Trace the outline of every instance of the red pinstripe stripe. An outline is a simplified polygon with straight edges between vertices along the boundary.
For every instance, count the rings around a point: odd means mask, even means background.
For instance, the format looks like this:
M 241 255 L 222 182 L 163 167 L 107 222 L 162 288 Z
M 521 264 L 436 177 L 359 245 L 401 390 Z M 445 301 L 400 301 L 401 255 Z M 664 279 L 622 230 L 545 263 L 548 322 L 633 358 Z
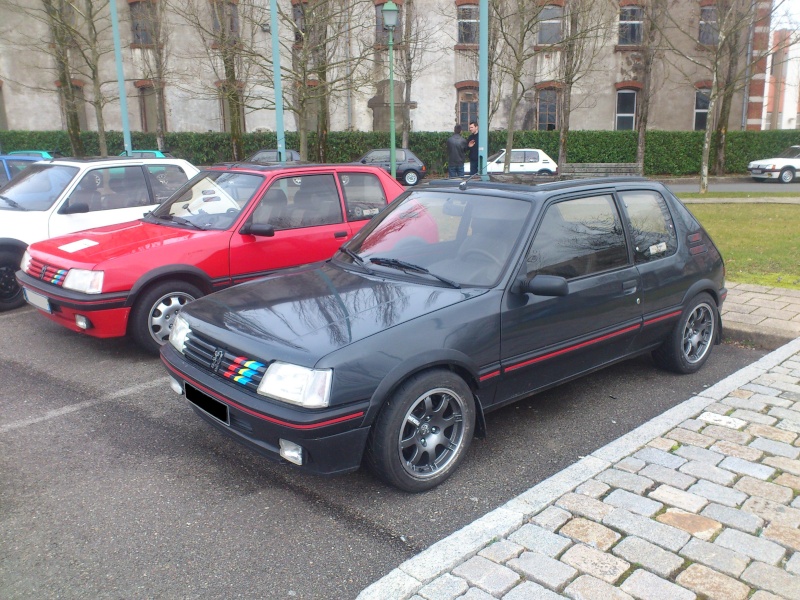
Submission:
M 501 370 L 498 370 L 491 372 L 479 377 L 480 382 L 481 381 L 485 381 L 486 380 L 500 375 Z
M 675 317 L 680 315 L 682 311 L 679 310 L 674 312 L 658 317 L 648 320 L 644 322 L 644 326 L 646 326 L 668 319 Z

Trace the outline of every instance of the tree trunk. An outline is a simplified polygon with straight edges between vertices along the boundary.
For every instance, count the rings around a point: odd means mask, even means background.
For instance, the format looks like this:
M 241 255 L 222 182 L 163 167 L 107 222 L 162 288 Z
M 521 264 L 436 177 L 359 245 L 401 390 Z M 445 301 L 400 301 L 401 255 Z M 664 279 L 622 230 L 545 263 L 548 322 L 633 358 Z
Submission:
M 93 104 L 97 125 L 99 152 L 101 157 L 108 157 L 108 152 L 107 143 L 102 105 L 102 92 L 100 88 L 100 83 L 98 78 L 94 78 L 92 88 L 93 88 L 94 100 Z
M 739 36 L 733 36 L 727 37 L 728 47 L 727 59 L 728 63 L 726 79 L 722 88 L 722 99 L 719 118 L 717 123 L 716 150 L 714 173 L 719 176 L 725 175 L 726 149 L 727 133 L 734 89 L 734 84 L 736 80 L 739 58 Z
M 519 92 L 520 85 L 518 77 L 515 76 L 512 84 L 511 97 L 511 104 L 509 110 L 506 143 L 506 151 L 503 170 L 504 173 L 510 173 L 511 152 L 514 144 L 514 135 L 515 129 L 514 125 L 518 106 L 520 101 Z
M 224 48 L 222 56 L 225 75 L 225 100 L 228 104 L 230 125 L 231 147 L 234 162 L 244 160 L 242 133 L 242 106 L 240 98 L 235 66 L 235 56 L 234 51 L 230 48 Z
M 571 109 L 571 83 L 567 83 L 562 90 L 561 105 L 561 110 L 558 119 L 560 123 L 559 138 L 559 144 L 558 167 L 560 173 L 567 162 L 567 145 L 569 129 L 569 117 Z

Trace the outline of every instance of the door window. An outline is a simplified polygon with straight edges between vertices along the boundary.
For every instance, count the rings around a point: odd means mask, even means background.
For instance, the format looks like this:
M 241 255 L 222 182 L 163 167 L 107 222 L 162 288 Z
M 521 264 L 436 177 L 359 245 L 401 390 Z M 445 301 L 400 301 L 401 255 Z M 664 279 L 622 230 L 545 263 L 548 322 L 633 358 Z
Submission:
M 512 151 L 511 154 L 511 162 L 514 163 L 520 163 L 525 162 L 525 155 L 524 151 Z
M 272 184 L 254 213 L 253 219 L 255 223 L 272 225 L 277 230 L 295 229 L 305 227 L 341 223 L 343 219 L 339 194 L 332 174 L 282 178 Z
M 379 180 L 373 173 L 347 173 L 338 175 L 344 195 L 348 221 L 366 220 L 377 214 L 387 203 L 383 188 Z
M 560 276 L 570 279 L 628 265 L 627 251 L 622 225 L 613 199 L 610 194 L 564 201 L 552 205 L 547 209 L 527 256 L 527 276 L 539 274 Z
M 146 206 L 151 203 L 142 168 L 138 165 L 129 167 L 109 167 L 90 170 L 82 177 L 69 199 L 69 206 L 86 205 L 88 212 L 94 212 L 140 206 Z
M 622 192 L 619 195 L 625 206 L 630 223 L 634 245 L 634 257 L 637 264 L 643 263 L 674 254 L 677 250 L 677 238 L 672 219 L 663 197 L 657 192 L 646 190 Z
M 526 158 L 526 162 L 533 163 L 539 162 L 539 153 L 535 151 L 527 151 L 525 154 Z
M 188 178 L 182 167 L 175 165 L 147 165 L 146 168 L 155 199 L 156 203 L 160 203 L 168 198 L 188 181 Z

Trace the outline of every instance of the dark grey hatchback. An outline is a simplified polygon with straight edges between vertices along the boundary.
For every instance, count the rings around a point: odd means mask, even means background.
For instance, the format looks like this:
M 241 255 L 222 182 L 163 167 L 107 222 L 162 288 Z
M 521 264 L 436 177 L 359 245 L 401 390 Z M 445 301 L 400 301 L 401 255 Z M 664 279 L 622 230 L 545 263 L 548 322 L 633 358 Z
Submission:
M 172 376 L 172 385 L 205 421 L 266 456 L 283 459 L 317 474 L 335 474 L 357 470 L 364 460 L 383 481 L 414 493 L 432 488 L 450 476 L 464 456 L 474 435 L 485 435 L 484 414 L 529 395 L 641 353 L 651 352 L 657 365 L 682 374 L 701 368 L 721 336 L 720 308 L 725 297 L 723 259 L 702 226 L 664 185 L 643 179 L 621 178 L 548 183 L 531 187 L 483 183 L 441 184 L 406 192 L 372 220 L 330 260 L 281 272 L 198 299 L 182 309 L 161 356 Z

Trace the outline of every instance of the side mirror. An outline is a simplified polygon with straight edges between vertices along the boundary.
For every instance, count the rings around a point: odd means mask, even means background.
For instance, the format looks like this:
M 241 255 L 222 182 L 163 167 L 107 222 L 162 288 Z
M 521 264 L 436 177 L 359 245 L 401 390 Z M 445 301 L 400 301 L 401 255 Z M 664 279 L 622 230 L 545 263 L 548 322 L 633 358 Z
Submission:
M 363 164 L 367 164 L 367 159 L 362 159 L 360 162 Z
M 268 237 L 273 237 L 275 234 L 275 228 L 271 225 L 247 223 L 240 229 L 239 233 L 243 235 L 250 235 Z
M 569 291 L 567 279 L 559 276 L 543 275 L 539 274 L 524 282 L 522 287 L 522 291 L 528 293 L 541 296 L 567 296 Z
M 70 203 L 61 210 L 61 214 L 68 214 L 89 213 L 89 207 L 87 203 L 81 202 L 75 203 Z

